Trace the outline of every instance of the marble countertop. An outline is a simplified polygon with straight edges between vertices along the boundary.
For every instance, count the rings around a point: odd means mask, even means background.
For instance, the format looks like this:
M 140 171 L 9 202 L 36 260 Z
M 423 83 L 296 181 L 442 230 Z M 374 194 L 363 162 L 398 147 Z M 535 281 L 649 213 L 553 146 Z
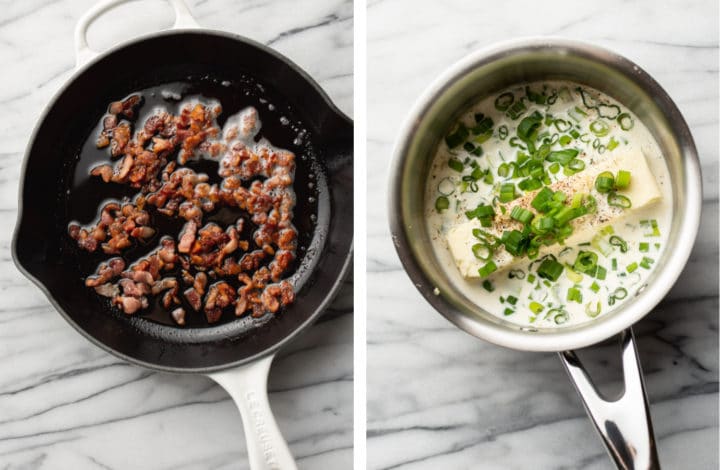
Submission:
M 206 377 L 159 374 L 128 365 L 87 342 L 54 311 L 42 293 L 18 272 L 10 257 L 11 236 L 16 216 L 18 179 L 25 146 L 40 113 L 56 90 L 70 77 L 75 61 L 72 41 L 74 24 L 95 0 L 33 0 L 22 2 L 4 2 L 0 11 L 0 61 L 6 68 L 0 76 L 0 140 L 4 141 L 0 154 L 0 287 L 0 415 L 0 468 L 49 469 L 193 469 L 248 468 L 240 416 L 228 395 Z M 347 282 L 342 292 L 323 319 L 278 355 L 270 375 L 271 405 L 301 469 L 340 469 L 352 466 L 353 380 L 352 280 Z M 272 46 L 293 60 L 314 77 L 343 111 L 352 115 L 353 65 L 353 5 L 345 0 L 262 1 L 190 0 L 188 5 L 200 24 L 210 28 L 235 32 Z M 147 32 L 172 25 L 172 10 L 162 1 L 147 0 L 118 8 L 90 29 L 90 45 L 100 49 Z
M 502 2 L 383 0 L 368 0 L 368 204 L 368 294 L 368 469 L 609 469 L 613 467 L 556 355 L 524 353 L 501 348 L 474 338 L 451 325 L 423 300 L 401 267 L 389 236 L 386 213 L 388 163 L 400 125 L 417 97 L 447 67 L 472 50 L 521 35 L 554 35 L 585 40 L 610 48 L 630 58 L 653 75 L 678 103 L 694 135 L 702 163 L 704 186 L 703 222 L 690 261 L 668 297 L 635 328 L 647 386 L 661 461 L 664 469 L 718 469 L 718 4 L 715 0 L 669 1 L 660 10 L 652 3 L 615 0 L 584 5 L 568 0 L 548 3 L 523 0 Z M 616 363 L 599 360 L 602 353 L 594 355 L 597 380 L 605 385 L 617 385 Z

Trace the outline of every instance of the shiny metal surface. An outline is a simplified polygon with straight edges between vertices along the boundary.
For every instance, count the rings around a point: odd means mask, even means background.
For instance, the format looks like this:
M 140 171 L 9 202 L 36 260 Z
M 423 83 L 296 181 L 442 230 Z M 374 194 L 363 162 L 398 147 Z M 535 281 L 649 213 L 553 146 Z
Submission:
M 389 217 L 393 242 L 405 269 L 420 292 L 431 305 L 450 321 L 470 334 L 499 345 L 520 350 L 558 352 L 618 468 L 647 469 L 659 468 L 640 366 L 630 327 L 658 304 L 676 281 L 688 259 L 699 227 L 702 193 L 699 161 L 693 139 L 684 119 L 671 99 L 658 83 L 633 62 L 612 52 L 587 44 L 561 39 L 538 38 L 509 42 L 471 54 L 449 69 L 421 96 L 409 117 L 395 149 L 389 184 Z M 543 79 L 569 80 L 595 88 L 613 97 L 634 112 L 651 132 L 666 159 L 674 195 L 672 227 L 667 246 L 645 288 L 620 308 L 590 322 L 566 328 L 524 328 L 503 320 L 470 301 L 447 279 L 446 268 L 434 256 L 424 217 L 425 182 L 437 144 L 464 110 L 484 97 L 511 85 Z M 622 331 L 625 395 L 615 402 L 604 400 L 598 395 L 573 350 L 601 342 Z
M 690 131 L 676 106 L 662 88 L 649 75 L 628 59 L 594 46 L 567 40 L 541 38 L 507 43 L 469 55 L 440 77 L 420 98 L 411 113 L 396 145 L 389 183 L 389 216 L 392 239 L 404 267 L 424 298 L 449 320 L 472 335 L 506 347 L 534 351 L 561 351 L 581 348 L 604 340 L 628 328 L 654 308 L 676 281 L 690 254 L 698 229 L 701 206 L 701 184 L 699 160 Z M 634 112 L 652 133 L 665 157 L 669 170 L 674 198 L 672 226 L 667 248 L 659 259 L 645 289 L 621 308 L 587 323 L 565 328 L 526 329 L 510 323 L 490 313 L 464 296 L 447 278 L 446 269 L 434 256 L 424 218 L 424 184 L 437 143 L 465 109 L 482 98 L 507 86 L 539 79 L 565 79 L 593 87 L 615 98 Z
M 607 399 L 599 393 L 575 352 L 567 351 L 558 354 L 583 401 L 584 406 L 595 427 L 602 437 L 604 445 L 617 467 L 624 470 L 652 470 L 660 468 L 645 389 L 644 381 L 632 329 L 626 329 L 620 336 L 624 384 L 624 392 L 618 397 Z

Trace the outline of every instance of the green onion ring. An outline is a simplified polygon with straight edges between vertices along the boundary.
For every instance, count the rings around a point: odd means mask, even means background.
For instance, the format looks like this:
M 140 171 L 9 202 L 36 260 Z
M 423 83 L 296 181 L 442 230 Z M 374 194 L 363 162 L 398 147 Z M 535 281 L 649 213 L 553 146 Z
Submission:
M 634 122 L 631 116 L 627 113 L 623 113 L 617 116 L 617 121 L 620 126 L 622 130 L 627 131 L 633 128 L 634 124 Z
M 500 111 L 504 112 L 512 105 L 515 100 L 513 92 L 506 92 L 499 95 L 495 100 L 495 108 Z
M 438 193 L 444 196 L 449 196 L 455 192 L 456 187 L 451 177 L 444 177 L 438 184 Z

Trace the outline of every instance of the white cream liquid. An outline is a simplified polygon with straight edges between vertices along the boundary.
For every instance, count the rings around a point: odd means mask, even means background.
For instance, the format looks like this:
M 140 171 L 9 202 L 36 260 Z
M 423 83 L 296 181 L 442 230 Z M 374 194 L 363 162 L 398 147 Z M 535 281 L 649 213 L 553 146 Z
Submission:
M 623 130 L 616 119 L 601 118 L 610 126 L 608 134 L 598 138 L 589 129 L 590 123 L 599 117 L 597 109 L 585 106 L 577 84 L 570 82 L 548 81 L 529 84 L 530 89 L 537 93 L 544 89 L 548 97 L 565 88 L 552 104 L 538 104 L 525 100 L 527 110 L 514 120 L 495 108 L 495 100 L 502 92 L 491 95 L 471 108 L 458 120 L 470 128 L 476 125 L 475 114 L 480 112 L 493 119 L 492 137 L 482 143 L 483 156 L 474 156 L 461 145 L 450 150 L 443 140 L 436 151 L 426 188 L 426 219 L 435 254 L 445 267 L 454 285 L 472 302 L 502 319 L 521 325 L 542 328 L 575 325 L 606 314 L 634 296 L 644 285 L 655 264 L 651 264 L 648 269 L 639 266 L 644 257 L 658 260 L 665 247 L 672 217 L 671 182 L 665 162 L 657 144 L 648 130 L 636 116 L 609 96 L 583 86 L 589 104 L 590 98 L 619 107 L 621 112 L 629 114 L 634 122 L 631 129 Z M 642 151 L 662 193 L 662 199 L 644 208 L 629 210 L 625 216 L 610 223 L 615 233 L 627 243 L 627 252 L 623 254 L 617 246 L 608 256 L 604 256 L 591 246 L 558 247 L 557 261 L 572 266 L 580 250 L 598 252 L 598 264 L 607 270 L 606 279 L 599 280 L 587 275 L 571 280 L 566 268 L 557 281 L 545 283 L 536 273 L 539 262 L 529 267 L 531 260 L 521 263 L 522 279 L 510 278 L 508 271 L 494 273 L 487 278 L 494 289 L 491 293 L 483 287 L 483 279 L 463 279 L 449 250 L 446 237 L 449 229 L 468 220 L 465 213 L 481 204 L 491 204 L 501 182 L 518 182 L 524 178 L 499 177 L 496 171 L 501 163 L 515 161 L 519 149 L 510 145 L 510 138 L 517 135 L 516 129 L 523 117 L 532 114 L 535 110 L 570 123 L 570 130 L 561 133 L 553 124 L 542 123 L 539 133 L 566 135 L 573 129 L 581 135 L 564 146 L 558 141 L 552 145 L 552 151 L 573 148 L 580 149 L 582 161 L 597 160 L 612 154 L 638 148 Z M 449 167 L 450 158 L 465 162 L 476 162 L 481 169 L 488 169 L 495 179 L 491 185 L 479 180 L 475 193 L 460 181 L 473 170 L 467 163 L 461 173 Z M 648 236 L 652 229 L 642 226 L 640 221 L 657 220 L 660 236 Z M 437 197 L 449 194 L 449 209 L 438 211 L 435 207 Z M 568 288 L 578 288 L 583 296 L 581 302 L 567 300 Z M 516 100 L 526 95 L 525 85 L 502 90 L 512 92 Z M 553 182 L 566 177 L 562 169 L 555 174 L 547 173 Z M 507 136 L 502 140 L 499 129 L 503 125 L 507 127 Z M 618 145 L 610 151 L 607 147 L 613 138 Z M 636 262 L 638 266 L 632 273 L 626 268 Z M 647 252 L 640 252 L 641 244 L 649 244 Z M 628 291 L 623 300 L 619 289 Z M 537 302 L 534 313 L 530 307 L 533 302 Z M 587 117 L 577 112 L 576 107 L 585 112 Z M 616 260 L 616 270 L 612 268 L 612 259 Z M 517 298 L 514 306 L 507 300 Z M 606 107 L 607 115 L 616 114 Z M 466 139 L 472 143 L 472 132 Z M 551 163 L 545 162 L 546 173 Z M 537 304 L 543 309 L 537 313 Z M 591 289 L 595 282 L 597 291 Z

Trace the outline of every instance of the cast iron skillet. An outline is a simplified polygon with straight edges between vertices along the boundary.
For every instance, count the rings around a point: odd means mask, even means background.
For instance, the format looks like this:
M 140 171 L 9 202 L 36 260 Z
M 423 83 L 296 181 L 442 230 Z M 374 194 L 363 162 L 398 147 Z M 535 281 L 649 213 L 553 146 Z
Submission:
M 294 468 L 293 460 L 270 412 L 266 389 L 267 375 L 274 353 L 313 322 L 322 313 L 336 293 L 351 262 L 353 227 L 353 191 L 352 122 L 340 112 L 312 79 L 288 59 L 270 49 L 245 38 L 225 33 L 199 29 L 181 0 L 171 0 L 177 17 L 173 30 L 145 36 L 94 57 L 85 40 L 86 29 L 97 16 L 125 0 L 107 0 L 86 13 L 77 25 L 78 71 L 51 101 L 41 118 L 27 148 L 20 185 L 19 210 L 12 250 L 17 267 L 45 293 L 53 305 L 77 331 L 105 350 L 136 365 L 167 372 L 208 374 L 226 388 L 236 401 L 244 421 L 251 468 Z M 99 297 L 84 287 L 76 256 L 68 242 L 65 214 L 67 182 L 78 151 L 109 103 L 137 90 L 140 85 L 157 85 L 199 75 L 231 78 L 245 74 L 253 76 L 280 105 L 285 101 L 308 129 L 309 141 L 308 159 L 297 158 L 298 171 L 316 175 L 316 222 L 293 279 L 297 300 L 281 314 L 260 325 L 240 318 L 214 327 L 179 328 L 150 321 L 141 317 L 110 313 Z M 295 219 L 310 217 L 298 203 Z M 306 196 L 296 187 L 299 200 Z

